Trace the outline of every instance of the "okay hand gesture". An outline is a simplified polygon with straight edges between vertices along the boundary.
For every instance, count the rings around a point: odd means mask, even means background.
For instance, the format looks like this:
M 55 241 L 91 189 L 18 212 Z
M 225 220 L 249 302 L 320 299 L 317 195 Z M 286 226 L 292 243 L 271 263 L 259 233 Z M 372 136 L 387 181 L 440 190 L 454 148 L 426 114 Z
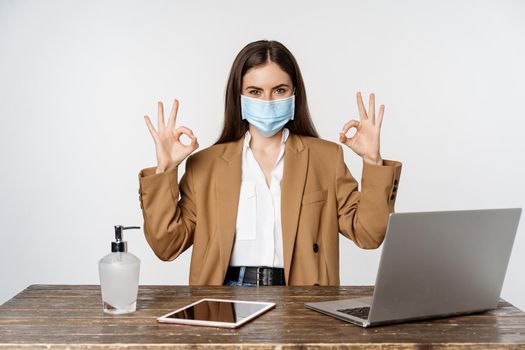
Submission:
M 371 164 L 382 165 L 383 163 L 380 154 L 380 130 L 384 112 L 384 105 L 380 106 L 378 115 L 376 121 L 375 114 L 375 95 L 370 93 L 368 114 L 366 112 L 360 92 L 356 95 L 360 118 L 360 121 L 352 120 L 345 124 L 339 138 L 340 142 L 346 145 L 357 154 L 362 157 L 364 161 Z M 356 128 L 356 133 L 351 137 L 347 137 L 346 134 L 351 128 Z
M 179 103 L 175 98 L 167 125 L 165 125 L 164 118 L 163 102 L 158 101 L 158 132 L 153 126 L 150 119 L 147 115 L 143 117 L 155 143 L 158 166 L 155 173 L 160 173 L 175 168 L 187 157 L 195 150 L 199 147 L 197 139 L 191 130 L 183 126 L 176 128 L 176 120 Z M 183 133 L 191 139 L 190 145 L 185 145 L 179 140 Z

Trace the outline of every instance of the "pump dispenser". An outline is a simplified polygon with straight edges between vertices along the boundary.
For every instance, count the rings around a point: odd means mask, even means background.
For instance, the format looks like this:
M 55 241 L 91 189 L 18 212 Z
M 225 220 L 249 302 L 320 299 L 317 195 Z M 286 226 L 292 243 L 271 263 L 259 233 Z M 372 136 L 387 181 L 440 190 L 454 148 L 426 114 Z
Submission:
M 138 292 L 140 265 L 140 260 L 134 255 L 127 251 L 127 242 L 123 240 L 123 230 L 132 229 L 141 229 L 137 226 L 126 227 L 119 225 L 115 227 L 115 240 L 111 244 L 111 253 L 102 258 L 99 262 L 99 273 L 104 312 L 110 314 L 122 314 L 131 313 L 136 311 L 136 303 Z

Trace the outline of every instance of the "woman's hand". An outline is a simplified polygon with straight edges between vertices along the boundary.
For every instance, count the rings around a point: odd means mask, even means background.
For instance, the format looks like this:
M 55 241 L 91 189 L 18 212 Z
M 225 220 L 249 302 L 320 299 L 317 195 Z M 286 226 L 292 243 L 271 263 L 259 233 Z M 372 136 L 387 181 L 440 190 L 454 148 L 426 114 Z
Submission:
M 346 145 L 365 160 L 364 161 L 371 164 L 379 165 L 383 164 L 380 154 L 380 130 L 384 112 L 384 105 L 380 105 L 379 113 L 376 122 L 375 115 L 375 96 L 372 92 L 369 99 L 369 109 L 367 115 L 360 92 L 356 94 L 359 111 L 360 121 L 352 120 L 345 124 L 339 138 L 340 142 Z M 347 137 L 346 134 L 351 128 L 356 128 L 356 133 L 351 137 Z
M 191 130 L 183 126 L 175 128 L 177 114 L 179 103 L 175 98 L 169 118 L 167 126 L 164 121 L 164 112 L 162 102 L 158 101 L 158 133 L 154 128 L 149 117 L 146 115 L 144 118 L 147 126 L 154 140 L 156 147 L 156 153 L 158 165 L 155 173 L 159 173 L 175 168 L 199 146 L 196 138 Z M 183 133 L 191 139 L 190 145 L 185 145 L 179 140 Z

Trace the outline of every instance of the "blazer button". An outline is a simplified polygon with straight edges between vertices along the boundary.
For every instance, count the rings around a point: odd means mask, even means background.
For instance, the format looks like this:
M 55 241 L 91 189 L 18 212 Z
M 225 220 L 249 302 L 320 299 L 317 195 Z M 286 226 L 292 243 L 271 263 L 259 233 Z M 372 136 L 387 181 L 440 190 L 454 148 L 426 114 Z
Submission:
M 397 185 L 398 184 L 398 180 L 396 178 L 394 181 L 394 185 Z
M 393 188 L 393 192 L 396 192 L 397 190 L 397 186 L 394 186 Z
M 317 253 L 319 251 L 319 247 L 317 243 L 314 243 L 313 245 L 313 249 L 314 253 Z
M 395 198 L 395 194 L 392 194 L 390 198 L 390 200 L 394 200 Z

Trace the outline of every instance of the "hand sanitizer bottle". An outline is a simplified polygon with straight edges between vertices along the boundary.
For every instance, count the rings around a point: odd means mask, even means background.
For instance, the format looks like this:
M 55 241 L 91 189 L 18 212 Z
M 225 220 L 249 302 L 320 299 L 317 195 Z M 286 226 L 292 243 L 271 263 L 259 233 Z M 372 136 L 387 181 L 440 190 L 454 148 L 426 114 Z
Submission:
M 102 258 L 99 262 L 99 271 L 101 290 L 103 305 L 103 312 L 110 314 L 125 314 L 135 312 L 138 292 L 140 261 L 135 255 L 127 252 L 127 242 L 123 240 L 122 231 L 128 229 L 141 229 L 137 226 L 129 227 L 125 227 L 119 225 L 115 227 L 115 240 L 111 245 L 111 253 Z

